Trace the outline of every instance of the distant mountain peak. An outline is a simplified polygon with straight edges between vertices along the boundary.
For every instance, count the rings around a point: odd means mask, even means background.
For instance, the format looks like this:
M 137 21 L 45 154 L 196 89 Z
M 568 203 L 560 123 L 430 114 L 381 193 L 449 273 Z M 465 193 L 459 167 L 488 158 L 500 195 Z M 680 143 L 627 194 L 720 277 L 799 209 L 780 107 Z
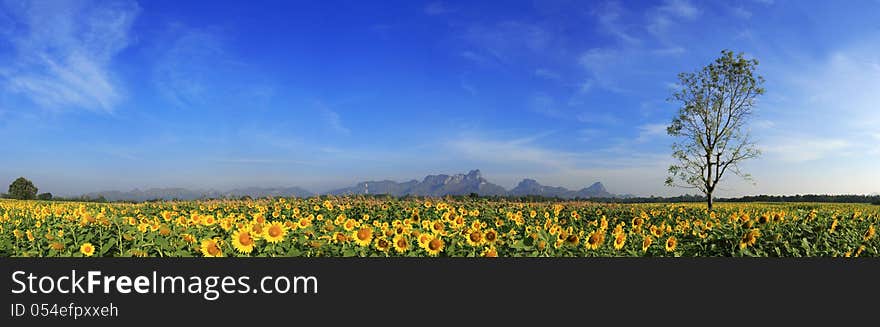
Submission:
M 525 178 L 509 191 L 502 187 L 486 180 L 479 169 L 474 169 L 465 174 L 450 174 L 426 175 L 421 181 L 415 179 L 401 183 L 389 180 L 359 182 L 350 187 L 334 190 L 326 193 L 336 195 L 373 194 L 386 194 L 396 196 L 410 195 L 439 197 L 449 195 L 462 195 L 477 194 L 487 196 L 533 196 L 555 197 L 568 199 L 577 198 L 608 198 L 617 196 L 609 193 L 601 182 L 596 182 L 589 186 L 576 191 L 560 187 L 546 186 L 531 178 Z M 90 193 L 85 195 L 92 198 L 103 196 L 108 200 L 143 201 L 155 199 L 172 199 L 187 200 L 249 196 L 255 198 L 274 196 L 284 196 L 307 197 L 315 194 L 298 187 L 246 187 L 223 192 L 212 190 L 190 190 L 182 188 L 152 188 L 144 190 L 134 189 L 128 192 L 110 191 Z

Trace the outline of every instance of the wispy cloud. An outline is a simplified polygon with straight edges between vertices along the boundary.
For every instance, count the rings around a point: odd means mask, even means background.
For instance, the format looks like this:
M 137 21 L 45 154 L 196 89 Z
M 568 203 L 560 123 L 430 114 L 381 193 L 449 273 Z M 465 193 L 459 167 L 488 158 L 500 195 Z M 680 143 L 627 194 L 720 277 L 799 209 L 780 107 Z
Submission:
M 324 104 L 319 102 L 317 107 L 320 112 L 321 116 L 331 129 L 341 134 L 348 135 L 352 132 L 346 127 L 345 127 L 339 114 L 328 106 Z
M 309 162 L 300 160 L 278 159 L 256 158 L 216 158 L 210 159 L 208 161 L 220 163 L 231 164 L 253 165 L 256 164 L 273 165 L 280 164 L 285 165 L 289 164 L 304 165 L 310 165 L 314 164 Z
M 528 22 L 514 21 L 505 21 L 493 24 L 478 24 L 470 25 L 464 33 L 464 39 L 478 52 L 466 51 L 462 54 L 467 58 L 477 61 L 481 58 L 489 57 L 501 63 L 510 63 L 516 58 L 531 55 L 538 55 L 543 56 L 554 50 L 550 47 L 554 42 L 555 35 L 543 25 Z
M 663 123 L 653 123 L 639 126 L 639 133 L 636 139 L 636 143 L 643 143 L 663 137 L 667 135 L 667 124 Z
M 842 139 L 819 139 L 801 135 L 782 139 L 761 147 L 764 152 L 773 159 L 785 162 L 799 163 L 804 162 L 823 159 L 831 157 L 839 157 L 845 155 L 845 151 L 853 148 L 853 144 L 846 140 Z
M 454 10 L 450 8 L 447 4 L 441 1 L 436 1 L 427 4 L 424 9 L 424 12 L 428 15 L 441 15 L 450 13 L 454 11 Z
M 112 69 L 113 60 L 119 52 L 132 43 L 131 26 L 141 9 L 135 2 L 125 1 L 101 2 L 41 1 L 14 3 L 4 3 L 3 9 L 13 22 L 0 31 L 3 39 L 0 43 L 12 48 L 15 54 L 10 60 L 0 64 L 0 77 L 5 91 L 21 95 L 46 108 L 55 109 L 75 108 L 111 112 L 124 97 L 124 89 Z
M 549 80 L 556 81 L 561 80 L 561 76 L 556 72 L 545 68 L 539 68 L 534 71 L 535 76 Z
M 651 33 L 658 37 L 665 38 L 668 30 L 680 20 L 694 20 L 700 16 L 701 11 L 687 0 L 666 0 L 663 4 L 659 6 L 653 11 L 649 13 L 649 21 L 646 29 Z
M 214 73 L 229 61 L 223 48 L 222 42 L 217 34 L 206 30 L 200 30 L 178 25 L 170 26 L 173 38 L 159 56 L 154 68 L 154 83 L 158 90 L 165 98 L 176 106 L 184 108 L 196 105 L 202 105 L 210 98 L 216 96 Z
M 692 4 L 691 4 L 689 0 L 666 0 L 663 5 L 658 8 L 658 11 L 672 16 L 679 17 L 687 19 L 695 19 L 702 12 Z
M 730 9 L 733 16 L 743 19 L 748 19 L 752 17 L 752 12 L 748 10 L 743 7 L 733 7 Z
M 597 19 L 599 26 L 601 30 L 616 38 L 624 43 L 631 44 L 639 43 L 641 40 L 630 32 L 628 26 L 622 22 L 621 17 L 624 13 L 624 10 L 618 1 L 611 1 L 605 3 L 594 11 L 593 14 Z

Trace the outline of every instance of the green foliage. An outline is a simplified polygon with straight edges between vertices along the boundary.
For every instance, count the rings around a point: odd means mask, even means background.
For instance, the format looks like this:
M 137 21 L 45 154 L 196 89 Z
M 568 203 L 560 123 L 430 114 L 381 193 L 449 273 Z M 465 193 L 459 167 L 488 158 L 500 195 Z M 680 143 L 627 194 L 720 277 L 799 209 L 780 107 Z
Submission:
M 728 170 L 747 179 L 750 177 L 739 170 L 739 162 L 757 157 L 760 153 L 757 147 L 750 139 L 746 127 L 757 97 L 764 93 L 762 77 L 755 74 L 758 63 L 757 59 L 745 59 L 742 53 L 735 56 L 732 51 L 724 50 L 715 61 L 696 72 L 679 74 L 679 88 L 670 99 L 682 105 L 667 130 L 668 134 L 678 139 L 673 145 L 673 157 L 676 162 L 669 167 L 669 176 L 666 181 L 666 185 L 697 189 L 707 196 L 708 206 L 712 208 L 712 195 L 717 185 Z
M 29 200 L 36 199 L 38 188 L 30 181 L 23 177 L 19 177 L 9 186 L 8 193 L 11 198 L 25 200 Z
M 40 200 L 50 200 L 54 197 L 53 196 L 52 194 L 47 192 L 48 193 L 42 193 L 37 195 L 37 199 Z

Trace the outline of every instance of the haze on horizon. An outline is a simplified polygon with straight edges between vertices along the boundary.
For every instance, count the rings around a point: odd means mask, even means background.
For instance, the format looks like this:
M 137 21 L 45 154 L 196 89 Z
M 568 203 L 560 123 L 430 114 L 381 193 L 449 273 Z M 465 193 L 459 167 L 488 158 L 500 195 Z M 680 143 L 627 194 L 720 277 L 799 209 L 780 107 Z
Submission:
M 487 180 L 509 189 L 525 177 L 547 185 L 578 189 L 599 181 L 612 193 L 669 196 L 695 192 L 664 186 L 672 140 L 664 133 L 677 105 L 667 102 L 679 72 L 698 70 L 726 48 L 759 59 L 758 73 L 766 78 L 766 94 L 759 99 L 751 131 L 764 155 L 742 166 L 755 177 L 753 185 L 730 175 L 716 195 L 720 197 L 762 194 L 868 194 L 880 192 L 880 109 L 880 26 L 878 1 L 636 1 L 472 1 L 320 2 L 259 1 L 253 2 L 77 1 L 0 1 L 0 135 L 5 145 L 0 160 L 0 188 L 22 175 L 32 180 L 42 191 L 71 196 L 94 191 L 179 187 L 202 189 L 299 186 L 317 193 L 369 180 L 420 180 L 428 174 L 456 174 L 479 168 Z

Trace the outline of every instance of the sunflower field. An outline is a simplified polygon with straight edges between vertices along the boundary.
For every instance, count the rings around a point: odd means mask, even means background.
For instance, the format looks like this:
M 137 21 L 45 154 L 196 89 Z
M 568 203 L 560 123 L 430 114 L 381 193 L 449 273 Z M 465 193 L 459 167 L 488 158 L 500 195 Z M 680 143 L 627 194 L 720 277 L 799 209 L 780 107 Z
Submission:
M 586 202 L 532 203 L 506 201 L 435 199 L 404 200 L 355 197 L 326 197 L 305 199 L 289 198 L 246 200 L 223 200 L 141 203 L 95 203 L 0 200 L 0 257 L 219 257 L 230 256 L 375 257 L 398 256 L 502 257 L 660 256 L 690 257 L 705 256 L 845 257 L 878 256 L 880 241 L 875 231 L 880 225 L 880 206 L 852 204 L 787 203 L 720 203 L 712 213 L 701 204 L 605 204 Z

